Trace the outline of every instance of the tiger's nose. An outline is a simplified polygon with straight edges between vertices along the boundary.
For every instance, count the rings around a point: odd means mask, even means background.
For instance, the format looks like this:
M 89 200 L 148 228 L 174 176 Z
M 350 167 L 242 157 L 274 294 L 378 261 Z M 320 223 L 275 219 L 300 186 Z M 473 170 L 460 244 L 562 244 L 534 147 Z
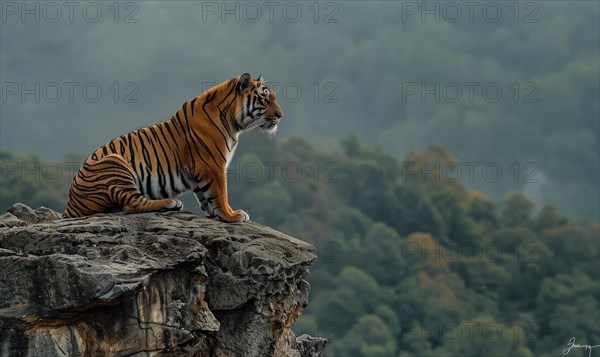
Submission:
M 282 111 L 278 110 L 275 110 L 274 115 L 278 118 L 276 119 L 281 119 L 283 115 Z

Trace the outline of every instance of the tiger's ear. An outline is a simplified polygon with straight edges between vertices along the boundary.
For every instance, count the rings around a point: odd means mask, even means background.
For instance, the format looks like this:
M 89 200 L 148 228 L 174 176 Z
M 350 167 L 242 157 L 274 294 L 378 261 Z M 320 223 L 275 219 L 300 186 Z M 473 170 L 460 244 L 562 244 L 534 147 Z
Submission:
M 264 84 L 264 80 L 262 75 L 261 73 L 257 79 L 257 81 Z
M 238 81 L 238 91 L 241 93 L 245 94 L 249 92 L 253 80 L 251 75 L 249 73 L 245 73 L 240 76 L 240 77 Z

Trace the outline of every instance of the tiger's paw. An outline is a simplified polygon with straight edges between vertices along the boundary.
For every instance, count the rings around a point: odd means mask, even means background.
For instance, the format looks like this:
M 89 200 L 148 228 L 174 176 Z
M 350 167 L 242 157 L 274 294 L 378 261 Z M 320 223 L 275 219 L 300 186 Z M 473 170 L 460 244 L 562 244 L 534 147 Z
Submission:
M 183 208 L 183 204 L 181 200 L 177 199 L 169 199 L 173 202 L 171 202 L 165 206 L 160 210 L 161 212 L 172 211 L 181 211 Z
M 249 214 L 242 210 L 236 210 L 231 217 L 220 216 L 219 219 L 223 221 L 228 223 L 241 222 L 245 222 L 250 220 Z
M 248 213 L 242 210 L 237 210 L 233 212 L 236 217 L 241 217 L 242 219 L 238 221 L 243 222 L 250 221 L 250 217 Z

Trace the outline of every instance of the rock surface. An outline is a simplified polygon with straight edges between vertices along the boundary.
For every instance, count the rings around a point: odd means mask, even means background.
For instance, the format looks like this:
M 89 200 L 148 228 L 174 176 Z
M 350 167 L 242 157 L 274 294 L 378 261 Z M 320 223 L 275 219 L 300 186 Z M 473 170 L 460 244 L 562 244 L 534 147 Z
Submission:
M 0 216 L 0 356 L 99 356 L 159 355 L 180 356 L 321 356 L 326 340 L 305 335 L 296 338 L 290 329 L 307 304 L 309 285 L 303 280 L 316 257 L 312 245 L 255 223 L 226 224 L 185 212 L 156 213 L 132 215 L 108 214 L 76 219 L 59 219 L 61 215 L 46 208 L 34 209 L 16 203 L 8 212 Z

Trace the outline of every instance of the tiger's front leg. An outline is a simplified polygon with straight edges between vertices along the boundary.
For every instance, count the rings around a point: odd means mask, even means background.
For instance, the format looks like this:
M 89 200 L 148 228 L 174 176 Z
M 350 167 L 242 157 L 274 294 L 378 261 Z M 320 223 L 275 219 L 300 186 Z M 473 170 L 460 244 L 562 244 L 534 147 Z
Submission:
M 218 175 L 211 181 L 203 186 L 199 186 L 193 191 L 203 210 L 213 217 L 217 217 L 222 221 L 230 223 L 235 222 L 240 222 L 249 221 L 249 214 L 242 210 L 233 210 L 228 203 L 227 186 L 226 177 L 224 173 Z

